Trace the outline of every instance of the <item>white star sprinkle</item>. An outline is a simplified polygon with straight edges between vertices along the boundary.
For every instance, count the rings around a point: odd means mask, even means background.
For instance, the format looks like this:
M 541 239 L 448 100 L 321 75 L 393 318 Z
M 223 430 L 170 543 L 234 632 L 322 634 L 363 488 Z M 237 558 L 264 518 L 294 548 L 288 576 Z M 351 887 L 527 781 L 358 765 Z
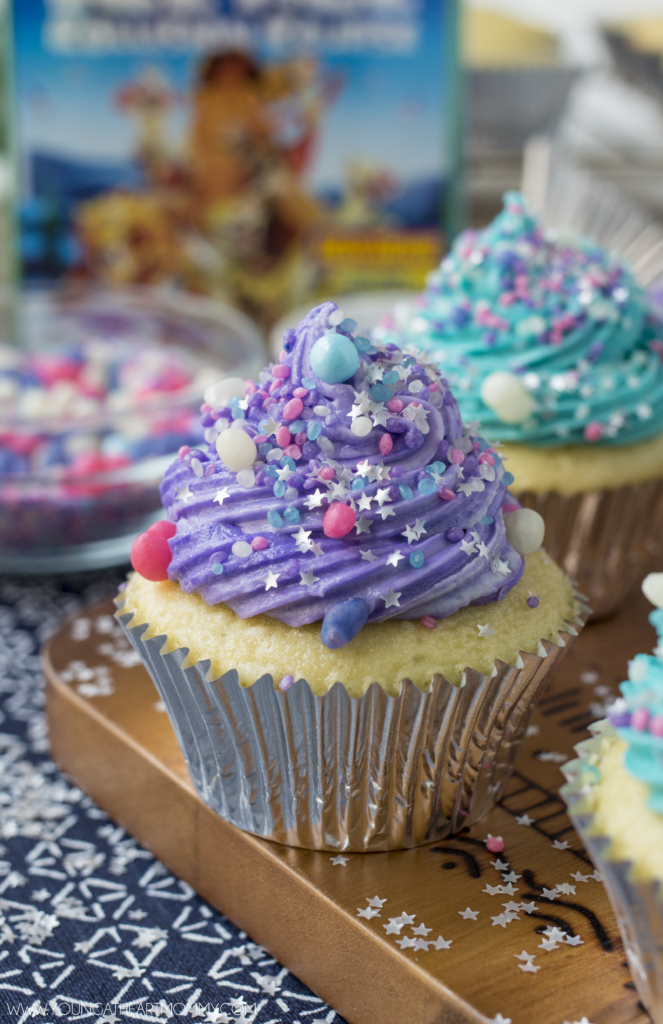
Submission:
M 380 515 L 383 521 L 390 516 L 395 516 L 395 511 L 393 507 L 388 505 L 386 505 L 376 510 L 375 509 L 376 515 Z
M 355 525 L 356 529 L 358 535 L 364 533 L 369 534 L 371 527 L 371 522 L 364 517 L 360 516 Z
M 355 475 L 361 477 L 368 476 L 373 467 L 371 465 L 367 459 L 362 462 L 357 464 Z
M 415 917 L 414 915 L 409 915 L 402 911 L 400 917 L 392 919 L 397 923 L 399 923 L 402 925 L 410 925 L 414 923 Z
M 301 585 L 311 588 L 315 582 L 319 582 L 319 578 L 314 576 L 313 570 L 309 570 L 305 572 L 300 570 Z
M 337 856 L 329 858 L 331 862 L 334 866 L 346 866 L 349 860 L 348 856 L 341 855 L 337 855 Z
M 544 938 L 540 944 L 539 943 L 539 948 L 542 948 L 547 951 L 551 951 L 558 948 L 558 943 L 554 939 L 550 938 Z
M 518 825 L 529 826 L 535 823 L 535 819 L 530 818 L 526 813 L 520 816 L 515 816 L 515 820 Z
M 310 550 L 316 558 L 323 556 L 323 551 L 322 547 L 321 542 L 316 542 L 311 544 Z
M 362 492 L 360 496 L 357 501 L 357 508 L 361 511 L 366 511 L 370 510 L 372 499 L 370 496 Z
M 414 527 L 406 525 L 406 529 L 400 534 L 407 539 L 408 544 L 410 544 L 418 539 L 418 537 Z
M 430 933 L 432 929 L 426 927 L 423 923 L 412 929 L 412 935 L 425 936 Z
M 520 954 L 515 954 L 513 957 L 521 961 L 530 963 L 534 961 L 537 955 L 534 954 L 530 954 L 523 950 Z
M 523 972 L 530 973 L 536 973 L 541 968 L 529 962 L 525 964 L 519 964 L 518 966 Z
M 275 421 L 271 416 L 262 432 L 268 437 L 269 437 L 277 432 L 275 431 L 279 428 L 280 424 Z
M 502 912 L 502 914 L 492 917 L 493 926 L 499 926 L 505 928 L 509 922 L 509 920 L 506 914 Z
M 478 636 L 483 637 L 489 639 L 498 632 L 492 629 L 489 622 L 484 625 L 477 624 Z
M 370 549 L 366 550 L 359 549 L 361 558 L 360 560 L 364 560 L 370 563 L 374 562 L 377 558 Z
M 547 898 L 553 900 L 557 898 L 557 894 L 556 890 L 543 887 L 542 890 L 542 898 Z
M 290 535 L 293 539 L 298 550 L 303 553 L 307 553 L 312 547 L 312 542 L 310 541 L 311 531 L 306 531 L 300 526 L 298 533 Z
M 502 894 L 504 893 L 504 889 L 502 885 L 492 886 L 488 883 L 485 888 L 481 891 L 491 895 Z
M 470 919 L 474 921 L 476 920 L 479 914 L 479 911 L 473 911 L 468 907 L 463 911 L 458 911 L 459 915 L 465 920 Z
M 570 936 L 567 934 L 565 938 L 565 943 L 569 945 L 576 946 L 584 943 L 580 936 Z
M 591 1023 L 586 1016 L 583 1016 L 581 1020 L 580 1021 L 576 1021 L 570 1022 L 568 1021 L 564 1021 L 564 1024 L 591 1024 Z
M 401 949 L 410 948 L 414 948 L 418 940 L 411 938 L 407 936 L 404 936 L 397 941 L 397 945 L 399 945 Z
M 404 556 L 400 551 L 394 551 L 388 555 L 386 562 L 387 565 L 391 565 L 397 568 L 399 560 L 403 560 Z
M 452 944 L 452 940 L 445 940 L 442 936 L 438 936 L 438 937 L 435 941 L 431 943 L 434 949 L 438 950 L 449 949 Z
M 579 872 L 571 873 L 571 877 L 577 882 L 587 882 L 591 876 L 589 875 L 584 875 Z
M 386 898 L 380 898 L 376 896 L 372 898 L 367 898 L 368 905 L 377 909 L 381 909 L 383 905 L 387 902 Z
M 469 556 L 473 554 L 476 549 L 475 541 L 470 537 L 469 539 L 465 538 L 460 544 L 461 550 Z
M 265 583 L 265 592 L 272 588 L 277 589 L 277 581 L 279 574 L 275 574 L 271 569 L 269 569 L 267 575 L 262 578 Z
M 176 488 L 176 495 L 177 499 L 181 500 L 186 502 L 194 497 L 193 493 L 189 490 L 189 485 L 188 483 L 183 486 Z
M 561 850 L 569 850 L 569 843 L 566 841 L 555 840 L 552 845 L 554 849 Z
M 538 910 L 537 905 L 533 902 L 526 903 L 524 902 L 520 904 L 521 911 L 529 914 L 534 912 Z
M 498 575 L 506 576 L 510 574 L 511 570 L 508 564 L 497 557 L 493 561 L 491 566 L 492 572 Z
M 488 1024 L 512 1024 L 512 1018 L 506 1018 L 499 1012 Z
M 429 942 L 422 938 L 417 938 L 413 947 L 415 951 L 422 950 L 427 951 L 429 947 Z
M 484 557 L 488 561 L 489 553 L 488 549 L 483 541 L 479 540 L 478 547 L 477 549 L 478 553 L 478 557 Z
M 323 500 L 328 500 L 326 495 L 317 488 L 316 491 L 305 499 L 305 503 L 309 510 L 319 507 L 322 505 Z
M 387 501 L 391 502 L 392 500 L 389 494 L 389 488 L 379 488 L 375 496 L 375 500 L 381 508 Z
M 598 883 L 603 881 L 602 876 L 598 871 L 594 871 L 592 875 L 589 876 L 595 879 Z
M 217 491 L 215 496 L 212 502 L 218 502 L 220 506 L 223 505 L 224 500 L 229 497 L 229 492 L 227 487 L 223 487 Z
M 286 464 L 286 465 L 278 469 L 277 470 L 277 475 L 279 480 L 286 482 L 294 475 L 294 471 Z
M 402 592 L 394 592 L 390 587 L 385 595 L 380 595 L 381 599 L 385 601 L 385 607 L 388 608 L 393 606 L 400 607 L 399 600 Z
M 396 918 L 389 919 L 389 924 L 382 925 L 385 929 L 387 934 L 400 934 L 403 926 Z
M 509 865 L 508 863 L 501 861 L 499 858 L 494 861 L 491 861 L 491 865 L 498 871 L 503 871 L 508 869 Z
M 381 916 L 379 911 L 371 907 L 364 908 L 357 908 L 357 916 L 362 917 L 367 919 L 371 919 L 377 916 Z
M 575 886 L 571 885 L 567 883 L 561 883 L 556 886 L 556 890 L 558 894 L 563 895 L 575 895 L 576 890 Z
M 513 882 L 514 883 L 522 876 L 517 874 L 513 871 L 507 874 L 503 874 L 503 880 L 505 883 L 509 882 L 509 883 Z

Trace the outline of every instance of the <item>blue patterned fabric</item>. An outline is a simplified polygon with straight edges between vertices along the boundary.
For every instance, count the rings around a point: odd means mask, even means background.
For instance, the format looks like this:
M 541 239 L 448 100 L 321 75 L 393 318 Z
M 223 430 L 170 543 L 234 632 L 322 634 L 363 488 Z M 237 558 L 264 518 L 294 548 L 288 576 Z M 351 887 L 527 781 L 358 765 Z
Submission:
M 48 1024 L 71 1020 L 104 1024 L 128 1021 L 196 1020 L 205 1024 L 343 1024 L 342 1019 L 228 920 L 212 908 L 142 848 L 60 773 L 49 757 L 38 648 L 64 617 L 116 591 L 121 573 L 64 580 L 19 581 L 0 578 L 0 1022 L 35 1020 Z

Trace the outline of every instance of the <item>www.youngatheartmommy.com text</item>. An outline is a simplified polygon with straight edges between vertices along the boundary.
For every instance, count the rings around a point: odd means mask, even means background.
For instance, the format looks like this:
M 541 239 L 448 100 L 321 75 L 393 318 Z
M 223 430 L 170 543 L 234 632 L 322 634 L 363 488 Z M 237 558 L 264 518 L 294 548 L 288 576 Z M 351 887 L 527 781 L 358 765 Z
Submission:
M 126 1004 L 80 1001 L 69 1001 L 59 998 L 46 1003 L 36 1000 L 30 1004 L 18 1002 L 5 1004 L 8 1018 L 18 1024 L 34 1019 L 55 1018 L 68 1021 L 83 1020 L 92 1024 L 119 1024 L 127 1013 L 131 1020 L 138 1015 L 140 1019 L 162 1019 L 167 1021 L 177 1017 L 197 1021 L 201 1024 L 252 1024 L 257 1009 L 240 998 L 223 1004 L 179 1003 L 168 1003 L 162 998 L 158 1003 L 146 1000 L 136 1001 Z

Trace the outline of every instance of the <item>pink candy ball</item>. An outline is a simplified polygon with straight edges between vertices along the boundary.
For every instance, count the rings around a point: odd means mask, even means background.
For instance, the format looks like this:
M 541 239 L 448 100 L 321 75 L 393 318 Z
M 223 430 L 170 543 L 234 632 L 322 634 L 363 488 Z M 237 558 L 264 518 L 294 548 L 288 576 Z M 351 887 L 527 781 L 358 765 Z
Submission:
M 386 433 L 380 438 L 379 447 L 380 453 L 384 456 L 388 455 L 391 451 L 393 447 L 393 440 L 390 434 Z
M 251 547 L 253 551 L 258 551 L 266 549 L 269 545 L 268 541 L 265 537 L 259 536 L 253 539 L 251 543 Z
M 465 458 L 465 457 L 463 452 L 458 449 L 454 449 L 451 451 L 450 458 L 451 462 L 461 465 Z
M 275 438 L 279 447 L 284 448 L 291 443 L 291 435 L 290 431 L 286 426 L 282 425 L 276 431 Z
M 290 375 L 290 367 L 285 364 L 279 364 L 273 368 L 272 372 L 274 377 L 282 380 L 288 378 Z
M 456 496 L 455 492 L 454 492 L 448 488 L 444 488 L 438 493 L 438 497 L 442 500 L 447 501 L 455 500 Z
M 403 408 L 403 403 L 398 397 L 393 397 L 387 401 L 387 407 L 394 412 L 400 412 Z
M 501 837 L 490 837 L 486 842 L 486 847 L 489 852 L 494 853 L 501 853 L 504 849 L 505 845 Z
M 301 415 L 303 408 L 303 404 L 300 398 L 292 398 L 286 405 L 283 411 L 283 416 L 285 420 L 291 421 L 296 419 Z
M 600 424 L 596 422 L 591 422 L 584 428 L 584 437 L 586 441 L 593 442 L 599 440 L 603 434 L 603 430 Z
M 421 621 L 422 625 L 429 629 L 435 629 L 438 623 L 438 620 L 431 616 L 422 616 Z
M 179 448 L 178 453 L 178 458 L 183 459 L 191 450 L 190 446 L 184 445 Z
M 334 478 L 334 469 L 331 467 L 323 467 L 318 474 L 318 478 L 322 480 L 330 480 Z
M 356 521 L 356 514 L 349 506 L 339 502 L 333 502 L 326 511 L 323 521 L 323 530 L 326 536 L 332 538 L 339 538 L 344 536 L 349 533 L 354 526 Z
M 633 713 L 631 719 L 631 728 L 632 728 L 638 731 L 644 731 L 647 729 L 649 722 L 649 711 L 645 708 L 638 708 Z
M 301 458 L 301 451 L 300 447 L 296 444 L 291 444 L 284 448 L 284 455 L 290 457 L 296 461 Z
M 299 387 L 294 390 L 293 394 L 295 398 L 299 398 L 302 399 L 308 396 L 308 389 L 301 387 Z

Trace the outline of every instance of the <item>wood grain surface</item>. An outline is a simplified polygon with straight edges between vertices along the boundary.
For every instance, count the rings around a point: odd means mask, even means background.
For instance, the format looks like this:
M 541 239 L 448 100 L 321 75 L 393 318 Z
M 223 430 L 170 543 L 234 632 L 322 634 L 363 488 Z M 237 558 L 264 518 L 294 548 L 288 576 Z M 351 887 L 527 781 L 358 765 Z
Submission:
M 559 767 L 616 693 L 632 654 L 653 649 L 656 637 L 646 618 L 650 607 L 638 591 L 616 618 L 586 627 L 567 654 L 540 703 L 504 800 L 488 817 L 467 832 L 423 848 L 385 854 L 349 854 L 341 864 L 329 854 L 286 848 L 240 832 L 209 810 L 197 796 L 157 693 L 142 665 L 132 665 L 126 641 L 110 620 L 113 604 L 97 605 L 61 628 L 43 651 L 52 755 L 73 780 L 175 872 L 236 923 L 353 1024 L 481 1024 L 502 1018 L 521 1024 L 644 1024 L 649 1019 L 637 1001 L 607 896 L 557 794 L 563 780 Z M 112 692 L 102 696 L 80 681 L 80 666 L 108 666 Z M 502 836 L 506 846 L 499 860 L 484 847 L 487 834 Z M 553 927 L 572 941 L 550 943 L 542 930 Z M 534 954 L 531 970 L 519 954 Z M 520 903 L 535 904 L 535 911 L 515 907 Z M 414 921 L 397 928 L 402 914 Z

